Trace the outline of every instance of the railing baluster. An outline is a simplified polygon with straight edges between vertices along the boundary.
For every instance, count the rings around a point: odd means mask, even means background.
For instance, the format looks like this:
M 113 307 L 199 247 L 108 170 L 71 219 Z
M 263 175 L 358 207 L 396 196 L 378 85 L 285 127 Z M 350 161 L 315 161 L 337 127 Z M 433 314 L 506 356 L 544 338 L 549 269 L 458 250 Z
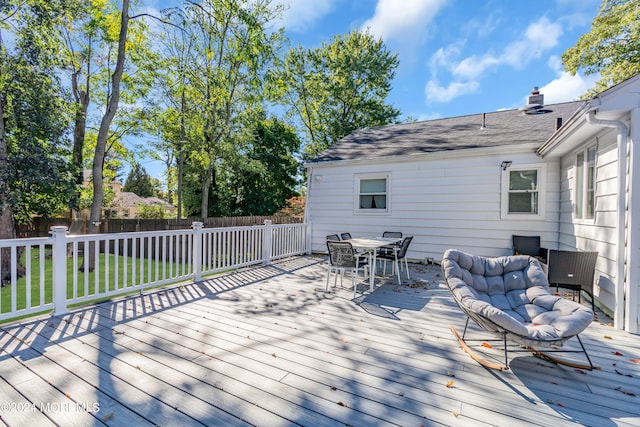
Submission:
M 25 239 L 0 240 L 0 261 L 4 258 L 8 285 L 0 289 L 1 301 L 0 320 L 52 309 L 56 315 L 65 313 L 69 305 L 117 295 L 122 293 L 185 280 L 201 280 L 204 275 L 272 261 L 287 256 L 304 253 L 309 247 L 307 224 L 273 225 L 266 220 L 264 225 L 199 229 L 195 227 L 188 230 L 67 236 L 66 227 L 52 227 L 50 237 Z M 23 263 L 25 271 L 24 277 L 18 278 L 18 269 Z M 52 255 L 50 260 L 47 254 L 50 250 Z M 67 267 L 71 276 L 67 278 Z

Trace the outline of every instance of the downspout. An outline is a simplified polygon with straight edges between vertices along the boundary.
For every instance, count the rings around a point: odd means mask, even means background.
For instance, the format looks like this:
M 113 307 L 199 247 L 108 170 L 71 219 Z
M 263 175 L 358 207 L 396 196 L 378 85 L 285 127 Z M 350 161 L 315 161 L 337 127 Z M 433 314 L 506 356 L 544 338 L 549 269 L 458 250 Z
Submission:
M 305 199 L 305 204 L 303 221 L 307 227 L 307 237 L 306 235 L 307 242 L 308 254 L 312 254 L 312 225 L 309 221 L 309 196 L 311 192 L 311 186 L 313 175 L 313 167 L 309 165 L 308 169 L 307 184 L 307 191 Z
M 627 187 L 627 138 L 628 130 L 627 126 L 624 122 L 615 120 L 606 120 L 595 118 L 595 110 L 597 107 L 588 112 L 586 119 L 589 124 L 613 128 L 617 128 L 618 168 L 619 185 L 618 192 L 618 204 L 617 239 L 616 284 L 615 288 L 614 327 L 618 329 L 624 329 L 625 303 L 625 280 L 626 276 L 625 272 L 626 234 L 626 209 Z

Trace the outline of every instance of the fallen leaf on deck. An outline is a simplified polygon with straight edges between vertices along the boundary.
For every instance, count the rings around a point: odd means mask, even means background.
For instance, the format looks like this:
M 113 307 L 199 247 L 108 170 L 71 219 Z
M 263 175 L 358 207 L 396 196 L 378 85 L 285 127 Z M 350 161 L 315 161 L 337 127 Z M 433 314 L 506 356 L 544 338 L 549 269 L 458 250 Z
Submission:
M 586 375 L 586 372 L 580 369 L 575 369 L 575 372 L 585 375 Z
M 565 406 L 561 403 L 559 402 L 558 401 L 557 406 L 562 407 L 563 407 Z
M 634 392 L 628 391 L 621 389 L 621 387 L 617 387 L 616 390 L 621 392 L 622 393 L 626 395 L 632 396 L 636 396 L 636 394 Z
M 348 405 L 342 402 L 337 402 L 338 405 L 348 408 Z
M 611 341 L 612 337 L 610 336 L 605 335 L 604 338 L 606 339 L 610 339 Z
M 336 391 L 338 389 L 334 386 L 330 386 L 330 388 L 332 391 Z
M 623 356 L 623 354 L 617 351 L 612 352 L 613 355 L 619 356 Z
M 484 342 L 483 341 L 482 346 L 488 348 L 492 348 L 492 345 L 486 342 Z
M 457 417 L 459 416 L 459 413 L 454 411 L 453 414 L 456 418 Z
M 110 420 L 113 419 L 114 415 L 114 412 L 111 412 L 111 413 L 104 415 L 101 419 L 102 421 L 106 421 L 105 422 Z
M 347 339 L 343 337 L 339 340 L 342 340 L 340 341 L 346 343 L 347 341 Z
M 447 388 L 452 388 L 454 385 L 454 381 L 452 380 L 453 381 L 448 381 L 446 385 Z
M 640 364 L 640 360 L 636 359 L 630 359 L 630 362 L 638 364 Z

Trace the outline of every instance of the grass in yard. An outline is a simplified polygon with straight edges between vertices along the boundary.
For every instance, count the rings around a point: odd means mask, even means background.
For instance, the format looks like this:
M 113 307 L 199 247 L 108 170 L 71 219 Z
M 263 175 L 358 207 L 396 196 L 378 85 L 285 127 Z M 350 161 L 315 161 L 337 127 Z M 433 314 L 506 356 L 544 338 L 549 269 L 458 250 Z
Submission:
M 133 286 L 170 277 L 175 277 L 182 266 L 168 263 L 164 265 L 164 273 L 162 263 L 158 263 L 154 260 L 142 259 L 135 260 L 130 257 L 116 256 L 112 254 L 106 254 L 100 253 L 95 270 L 87 273 L 81 271 L 77 271 L 77 282 L 74 287 L 73 276 L 74 269 L 79 269 L 82 265 L 83 258 L 79 257 L 75 266 L 73 258 L 67 258 L 67 299 L 96 296 L 92 301 L 105 297 L 99 294 L 119 289 L 124 295 L 130 287 L 132 292 L 138 292 Z M 53 291 L 52 280 L 53 261 L 51 257 L 40 257 L 40 251 L 34 250 L 29 255 L 31 266 L 31 277 L 24 276 L 17 280 L 16 285 L 15 300 L 16 310 L 26 309 L 29 295 L 31 308 L 51 303 Z M 13 290 L 10 283 L 0 288 L 0 313 L 11 312 L 14 301 Z M 27 253 L 22 255 L 22 263 L 26 266 Z M 8 319 L 1 322 L 15 319 Z

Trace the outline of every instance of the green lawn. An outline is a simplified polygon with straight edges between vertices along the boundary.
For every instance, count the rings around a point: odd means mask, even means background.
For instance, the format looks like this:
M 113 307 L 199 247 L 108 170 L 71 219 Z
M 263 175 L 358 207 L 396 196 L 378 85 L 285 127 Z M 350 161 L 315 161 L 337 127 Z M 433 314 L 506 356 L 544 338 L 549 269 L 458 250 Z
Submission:
M 140 262 L 138 258 L 136 265 L 135 278 L 133 274 L 133 259 L 128 256 L 126 260 L 121 256 L 116 257 L 112 254 L 100 254 L 97 268 L 87 274 L 88 278 L 85 289 L 85 273 L 81 271 L 76 272 L 78 276 L 76 293 L 77 297 L 95 294 L 96 280 L 96 271 L 98 274 L 97 285 L 100 292 L 115 290 L 116 282 L 116 274 L 115 267 L 117 261 L 118 267 L 118 287 L 124 294 L 125 274 L 124 263 L 127 263 L 126 287 L 129 288 L 140 283 L 147 283 L 149 278 L 148 267 L 148 260 L 144 260 L 142 281 L 140 277 Z M 52 282 L 52 260 L 49 256 L 43 260 L 44 282 L 44 301 L 41 301 L 40 285 L 41 273 L 39 251 L 33 250 L 31 254 L 31 269 L 32 273 L 29 281 L 30 285 L 31 307 L 52 302 L 53 287 Z M 17 281 L 16 294 L 17 309 L 25 309 L 27 302 L 27 277 L 24 276 Z M 0 289 L 0 313 L 11 312 L 12 290 L 10 285 L 6 285 Z M 68 258 L 67 265 L 67 298 L 73 298 L 73 273 L 74 267 L 72 258 Z M 162 265 L 159 265 L 158 278 L 155 273 L 156 261 L 151 260 L 151 280 L 158 280 L 162 278 Z M 172 276 L 176 276 L 176 264 L 173 264 Z M 169 276 L 169 263 L 166 267 L 166 275 Z M 108 284 L 104 273 L 108 270 Z M 78 258 L 78 267 L 82 262 L 82 258 Z M 25 266 L 25 255 L 23 254 L 22 262 Z M 138 292 L 132 288 L 131 292 Z

